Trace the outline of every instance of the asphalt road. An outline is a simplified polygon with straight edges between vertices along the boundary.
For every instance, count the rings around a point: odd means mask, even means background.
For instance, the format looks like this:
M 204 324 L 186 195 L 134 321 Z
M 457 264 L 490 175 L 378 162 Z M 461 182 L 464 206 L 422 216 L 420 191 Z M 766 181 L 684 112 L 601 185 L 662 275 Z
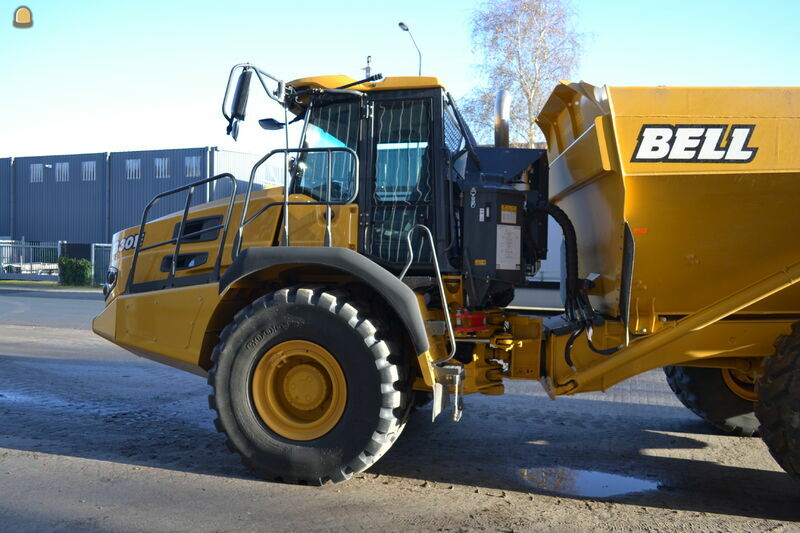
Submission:
M 776 465 L 759 439 L 722 436 L 678 404 L 659 372 L 651 372 L 601 393 L 547 400 L 537 383 L 508 383 L 505 397 L 468 396 L 463 420 L 457 424 L 444 419 L 430 424 L 430 410 L 418 411 L 397 443 L 376 466 L 346 483 L 315 488 L 267 483 L 254 478 L 224 446 L 222 437 L 215 432 L 205 398 L 209 390 L 202 378 L 137 358 L 92 335 L 86 328 L 103 301 L 95 295 L 0 289 L 0 531 L 116 531 L 399 530 L 471 530 L 800 531 L 800 489 Z
M 58 328 L 91 329 L 91 319 L 103 309 L 103 295 L 97 291 L 73 290 L 64 289 L 38 290 L 33 289 L 28 286 L 11 284 L 6 286 L 0 286 L 0 324 L 31 326 L 42 325 Z

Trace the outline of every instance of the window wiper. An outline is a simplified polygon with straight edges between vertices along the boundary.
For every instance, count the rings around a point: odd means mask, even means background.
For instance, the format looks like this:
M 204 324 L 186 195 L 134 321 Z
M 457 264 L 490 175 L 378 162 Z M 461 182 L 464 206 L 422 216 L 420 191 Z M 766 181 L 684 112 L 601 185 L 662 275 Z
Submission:
M 336 88 L 338 89 L 346 89 L 350 87 L 355 86 L 362 84 L 381 80 L 384 76 L 380 73 L 376 74 L 368 77 L 358 81 L 356 81 Z
M 382 74 L 376 74 L 360 80 L 352 82 L 336 88 L 310 88 L 295 92 L 294 95 L 296 97 L 311 93 L 316 94 L 343 94 L 364 97 L 364 92 L 348 89 L 351 87 L 370 82 L 377 81 L 383 78 Z

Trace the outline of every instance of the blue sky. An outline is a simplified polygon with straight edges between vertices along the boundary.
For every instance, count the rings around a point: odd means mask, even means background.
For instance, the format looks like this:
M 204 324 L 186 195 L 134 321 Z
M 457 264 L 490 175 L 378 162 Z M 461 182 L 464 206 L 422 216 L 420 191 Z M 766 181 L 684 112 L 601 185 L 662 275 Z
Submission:
M 339 73 L 359 77 L 367 55 L 372 55 L 375 70 L 386 75 L 416 74 L 417 55 L 407 35 L 396 27 L 401 20 L 409 24 L 423 53 L 423 74 L 438 75 L 457 98 L 470 90 L 477 60 L 471 50 L 468 31 L 472 2 L 451 0 L 389 2 L 259 1 L 88 1 L 28 0 L 34 19 L 33 29 L 13 29 L 11 22 L 16 3 L 0 1 L 0 35 L 2 120 L 0 130 L 0 156 L 8 156 L 211 145 L 250 151 L 263 151 L 266 141 L 253 120 L 274 112 L 268 103 L 256 101 L 238 146 L 226 136 L 219 107 L 228 71 L 235 62 L 250 61 L 287 80 L 314 74 Z M 800 1 L 681 1 L 575 0 L 577 28 L 585 37 L 584 55 L 574 77 L 598 85 L 800 85 L 800 31 Z

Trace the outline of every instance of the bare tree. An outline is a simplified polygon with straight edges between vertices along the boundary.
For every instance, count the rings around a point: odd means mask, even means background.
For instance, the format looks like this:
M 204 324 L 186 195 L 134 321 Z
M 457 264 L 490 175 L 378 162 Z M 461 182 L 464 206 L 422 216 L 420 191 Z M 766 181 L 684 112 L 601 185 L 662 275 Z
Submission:
M 536 117 L 555 85 L 562 79 L 568 79 L 577 65 L 582 40 L 571 26 L 573 14 L 569 0 L 485 0 L 472 14 L 472 33 L 473 47 L 482 57 L 482 62 L 478 68 L 486 84 L 473 89 L 464 102 L 463 111 L 478 138 L 484 142 L 491 136 L 494 96 L 500 89 L 508 89 L 512 95 L 510 134 L 512 144 L 532 147 L 534 142 L 541 137 L 535 125 Z

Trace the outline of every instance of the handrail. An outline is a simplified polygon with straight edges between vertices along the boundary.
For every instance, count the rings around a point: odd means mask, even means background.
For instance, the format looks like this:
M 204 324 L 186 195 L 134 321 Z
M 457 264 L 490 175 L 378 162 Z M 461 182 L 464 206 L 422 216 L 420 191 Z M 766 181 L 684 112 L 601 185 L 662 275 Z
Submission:
M 175 242 L 175 249 L 172 256 L 172 263 L 168 280 L 168 284 L 174 284 L 177 260 L 182 239 L 223 227 L 220 244 L 213 271 L 213 278 L 218 279 L 226 237 L 236 195 L 237 185 L 235 177 L 229 173 L 224 173 L 212 177 L 206 178 L 157 194 L 145 207 L 137 236 L 130 272 L 127 279 L 125 292 L 130 293 L 135 284 L 134 278 L 140 252 Z M 187 235 L 182 235 L 188 215 L 194 190 L 197 187 L 224 178 L 229 179 L 232 185 L 232 190 L 225 216 L 224 223 L 212 228 L 205 228 Z M 147 222 L 148 214 L 155 203 L 162 198 L 176 194 L 185 190 L 189 190 L 185 204 L 177 236 L 172 239 L 144 247 L 143 242 L 144 228 Z
M 240 253 L 244 228 L 257 217 L 270 207 L 281 204 L 284 206 L 284 237 L 282 245 L 289 246 L 288 205 L 326 205 L 326 225 L 325 246 L 331 246 L 331 223 L 332 217 L 331 206 L 352 204 L 356 200 L 359 190 L 359 160 L 356 152 L 348 147 L 320 147 L 318 148 L 285 148 L 275 149 L 269 152 L 257 162 L 252 168 L 244 201 L 241 218 L 233 253 L 234 258 Z M 255 176 L 259 167 L 275 154 L 306 153 L 316 153 L 328 153 L 327 165 L 326 202 L 289 202 L 289 173 L 285 171 L 284 184 L 284 198 L 282 202 L 273 202 L 264 206 L 248 219 L 247 210 L 249 206 Z M 347 153 L 353 158 L 354 164 L 353 172 L 354 178 L 353 192 L 349 198 L 343 201 L 331 201 L 330 194 L 332 182 L 332 152 L 342 152 Z
M 440 295 L 441 302 L 450 341 L 450 351 L 449 355 L 443 358 L 433 361 L 433 365 L 438 365 L 448 362 L 455 356 L 456 350 L 456 343 L 451 319 L 449 311 L 442 277 L 438 260 L 433 236 L 431 230 L 426 226 L 422 224 L 417 224 L 410 229 L 406 234 L 406 238 L 409 250 L 409 258 L 405 266 L 399 276 L 399 280 L 403 279 L 413 263 L 414 255 L 411 237 L 414 231 L 423 230 L 426 234 L 430 244 Z

